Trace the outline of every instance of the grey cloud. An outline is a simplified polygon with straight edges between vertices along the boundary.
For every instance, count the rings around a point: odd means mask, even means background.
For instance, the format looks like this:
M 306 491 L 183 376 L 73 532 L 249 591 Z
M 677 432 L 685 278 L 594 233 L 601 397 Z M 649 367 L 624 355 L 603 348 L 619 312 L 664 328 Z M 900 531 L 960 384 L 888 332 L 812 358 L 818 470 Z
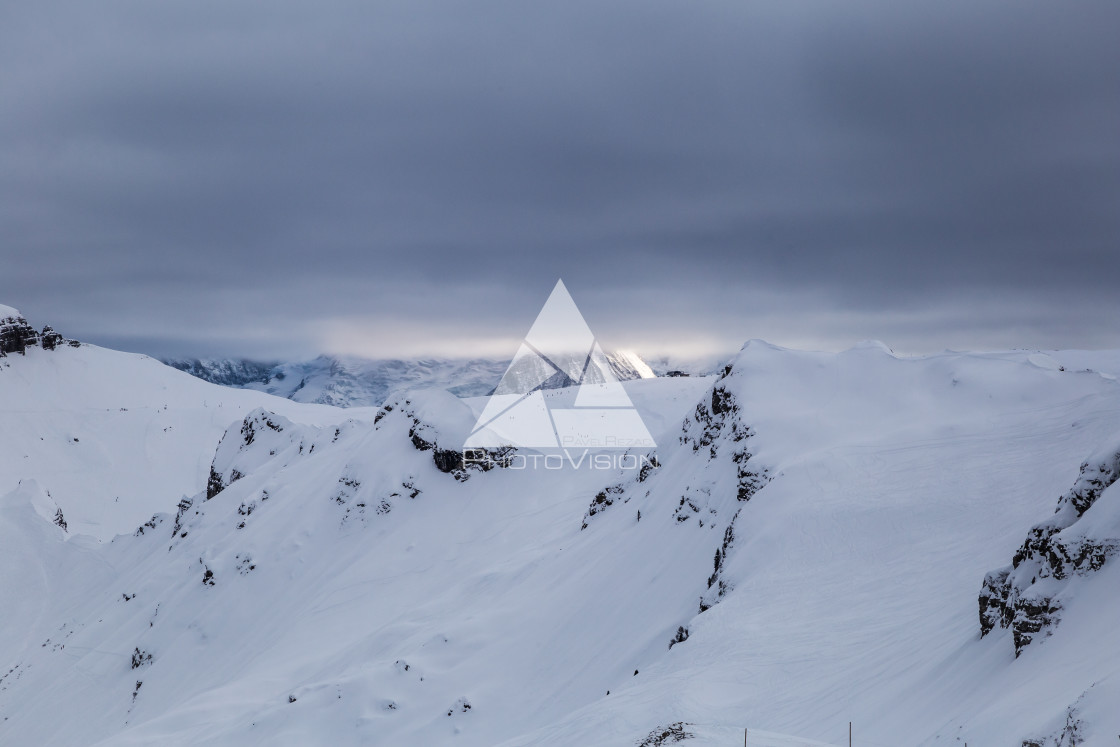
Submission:
M 0 39 L 0 299 L 81 337 L 157 353 L 311 354 L 326 343 L 320 330 L 334 324 L 369 324 L 370 340 L 390 354 L 428 337 L 434 351 L 520 335 L 559 276 L 611 335 L 683 345 L 700 337 L 734 347 L 746 336 L 838 346 L 872 332 L 901 348 L 1120 344 L 1114 283 L 1120 269 L 1120 56 L 1112 38 L 1120 7 L 1098 0 L 1072 8 L 993 1 L 939 4 L 639 3 L 324 3 L 48 3 L 5 9 Z

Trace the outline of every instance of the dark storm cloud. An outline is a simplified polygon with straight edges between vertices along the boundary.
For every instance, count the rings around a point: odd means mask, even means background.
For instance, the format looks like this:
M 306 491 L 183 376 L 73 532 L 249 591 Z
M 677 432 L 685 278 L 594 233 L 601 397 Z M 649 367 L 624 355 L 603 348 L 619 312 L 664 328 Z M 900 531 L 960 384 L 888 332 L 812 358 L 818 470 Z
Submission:
M 0 300 L 78 336 L 156 353 L 308 354 L 323 346 L 366 353 L 497 350 L 521 334 L 560 275 L 603 337 L 640 345 L 733 347 L 747 337 L 835 347 L 878 336 L 901 348 L 1119 345 L 1120 270 L 1120 54 L 1114 41 L 1120 7 L 1098 0 L 1067 6 L 1003 2 L 906 4 L 580 2 L 548 5 L 505 2 L 107 3 L 52 2 L 0 9 Z

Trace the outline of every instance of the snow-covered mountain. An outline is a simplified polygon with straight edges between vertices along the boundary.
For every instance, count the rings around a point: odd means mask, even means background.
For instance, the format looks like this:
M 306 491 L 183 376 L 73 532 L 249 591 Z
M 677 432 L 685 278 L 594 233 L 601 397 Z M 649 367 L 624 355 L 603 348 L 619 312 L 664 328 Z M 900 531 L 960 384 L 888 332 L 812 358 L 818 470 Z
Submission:
M 401 392 L 418 387 L 444 389 L 460 397 L 482 396 L 492 392 L 508 366 L 509 360 L 424 358 L 415 360 L 387 359 L 375 360 L 349 356 L 324 356 L 309 361 L 280 363 L 233 359 L 168 358 L 166 364 L 213 383 L 262 391 L 296 401 L 346 407 L 380 405 Z M 655 377 L 653 370 L 635 353 L 620 350 L 606 356 L 612 371 L 620 381 Z M 559 375 L 555 380 L 546 383 L 546 387 L 557 388 L 571 385 L 571 381 Z
M 837 354 L 790 351 L 755 341 L 717 376 L 627 381 L 623 387 L 660 445 L 639 471 L 564 463 L 557 469 L 472 468 L 457 455 L 485 399 L 459 399 L 439 389 L 401 393 L 381 408 L 341 410 L 206 384 L 145 358 L 84 346 L 11 355 L 0 361 L 0 408 L 5 424 L 0 480 L 0 744 L 661 745 L 729 745 L 773 745 L 846 744 L 851 721 L 857 745 L 1110 745 L 1120 731 L 1120 641 L 1113 631 L 1120 607 L 1114 446 L 1120 430 L 1120 385 L 1112 375 L 1063 367 L 1060 356 L 1025 352 L 901 357 L 874 343 Z M 129 533 L 101 543 L 75 532 L 75 513 L 96 513 L 113 489 L 141 484 L 149 513 Z M 1060 602 L 1060 618 L 1024 645 L 1014 624 L 1015 599 Z M 78 457 L 87 443 L 113 455 L 116 469 L 87 469 Z M 75 491 L 80 477 L 58 479 L 59 464 L 84 477 L 90 493 Z M 120 401 L 153 411 L 121 420 Z M 186 430 L 172 448 L 161 432 Z M 79 444 L 66 441 L 68 429 L 81 427 Z
M 734 356 L 729 353 L 714 353 L 703 356 L 658 355 L 644 357 L 645 361 L 657 376 L 706 376 L 718 373 Z
M 83 343 L 45 344 L 54 331 L 36 332 L 16 310 L 0 307 L 0 339 L 5 341 L 0 361 L 0 495 L 12 490 L 25 478 L 37 478 L 65 513 L 72 532 L 90 534 L 104 540 L 129 530 L 174 499 L 195 493 L 204 485 L 213 451 L 231 420 L 261 406 L 311 422 L 331 422 L 344 419 L 346 414 L 330 407 L 299 404 L 260 393 L 214 386 L 166 366 L 148 356 L 118 352 Z
M 279 361 L 257 361 L 249 359 L 195 358 L 163 358 L 162 362 L 172 367 L 214 384 L 235 387 L 245 387 L 251 384 L 267 384 L 273 376 L 274 370 L 281 365 Z

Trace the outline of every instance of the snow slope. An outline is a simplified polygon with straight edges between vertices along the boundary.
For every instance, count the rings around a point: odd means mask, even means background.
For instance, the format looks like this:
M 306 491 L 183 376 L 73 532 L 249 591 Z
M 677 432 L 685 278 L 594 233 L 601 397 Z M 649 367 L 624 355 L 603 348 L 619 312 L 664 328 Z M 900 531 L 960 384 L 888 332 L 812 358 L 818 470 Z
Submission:
M 0 358 L 0 495 L 14 489 L 21 479 L 36 479 L 62 508 L 72 530 L 105 539 L 132 530 L 152 513 L 204 488 L 213 450 L 229 422 L 262 405 L 308 422 L 331 422 L 346 418 L 346 413 L 329 407 L 298 404 L 256 392 L 214 386 L 170 368 L 146 356 L 118 352 L 84 344 L 77 348 L 62 346 L 52 351 L 30 346 L 25 353 Z
M 834 354 L 796 352 L 751 341 L 721 378 L 635 380 L 624 385 L 658 441 L 658 468 L 641 471 L 507 469 L 443 471 L 442 450 L 456 450 L 481 404 L 434 391 L 404 394 L 383 411 L 351 411 L 339 422 L 265 408 L 239 414 L 206 460 L 211 482 L 127 536 L 99 545 L 55 525 L 43 486 L 26 482 L 0 498 L 0 598 L 14 601 L 0 629 L 0 744 L 133 744 L 638 745 L 680 727 L 687 746 L 740 744 L 746 726 L 759 744 L 846 743 L 849 720 L 861 745 L 977 745 L 1068 744 L 1073 729 L 1092 745 L 1114 739 L 1120 663 L 1118 570 L 1111 560 L 1068 592 L 1060 625 L 1016 655 L 1010 632 L 1000 629 L 980 638 L 977 598 L 985 573 L 1004 564 L 1077 478 L 1082 462 L 1111 441 L 1120 415 L 1120 386 L 1112 377 L 1055 368 L 1031 353 L 897 357 L 877 343 Z M 1089 517 L 1094 537 L 1117 536 L 1112 509 Z M 45 397 L 38 383 L 27 381 L 23 398 Z M 1097 500 L 1097 508 L 1115 505 L 1113 486 Z

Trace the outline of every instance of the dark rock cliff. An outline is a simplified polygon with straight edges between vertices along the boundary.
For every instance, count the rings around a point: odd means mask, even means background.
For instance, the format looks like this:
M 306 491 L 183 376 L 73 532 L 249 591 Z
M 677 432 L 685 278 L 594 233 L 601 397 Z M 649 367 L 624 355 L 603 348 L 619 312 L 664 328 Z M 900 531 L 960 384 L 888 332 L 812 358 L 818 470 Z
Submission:
M 1054 515 L 1030 529 L 1024 542 L 1014 555 L 1011 565 L 989 572 L 984 579 L 979 597 L 979 618 L 982 637 L 998 628 L 1011 628 L 1017 657 L 1035 639 L 1049 634 L 1061 618 L 1062 594 L 1072 579 L 1092 575 L 1120 551 L 1120 497 L 1113 491 L 1101 500 L 1102 494 L 1120 478 L 1120 436 L 1115 438 L 1082 464 L 1078 478 L 1071 489 L 1059 499 Z
M 0 307 L 0 358 L 12 354 L 26 354 L 27 348 L 40 347 L 46 350 L 53 350 L 64 344 L 76 347 L 81 343 L 65 339 L 48 325 L 40 332 L 30 325 L 24 317 L 10 307 Z

